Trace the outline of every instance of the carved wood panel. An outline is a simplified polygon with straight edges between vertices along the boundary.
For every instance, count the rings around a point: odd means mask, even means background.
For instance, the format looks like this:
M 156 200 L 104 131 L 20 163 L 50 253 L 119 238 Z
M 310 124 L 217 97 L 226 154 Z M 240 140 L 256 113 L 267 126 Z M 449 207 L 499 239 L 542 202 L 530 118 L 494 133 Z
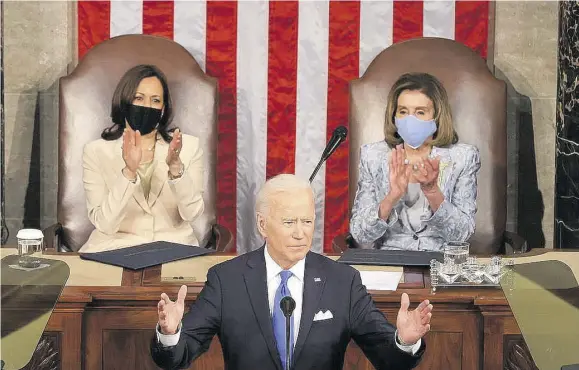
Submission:
M 102 359 L 103 369 L 128 369 L 151 370 L 157 370 L 158 368 L 153 361 L 150 354 L 150 343 L 155 330 L 121 330 L 111 329 L 103 331 L 103 344 Z M 209 350 L 196 359 L 188 369 L 191 370 L 215 370 L 224 369 L 224 364 L 221 346 L 217 337 L 215 337 L 212 342 Z
M 431 369 L 459 370 L 463 369 L 462 365 L 463 347 L 463 338 L 462 333 L 440 332 L 429 332 L 425 337 L 427 349 L 422 360 L 416 369 L 422 370 Z
M 116 368 L 121 369 L 134 369 L 151 370 L 158 369 L 151 357 L 149 348 L 154 330 L 103 330 L 103 334 L 102 369 L 109 369 Z
M 124 369 L 156 370 L 158 368 L 151 359 L 149 347 L 154 330 L 117 330 L 111 329 L 103 331 L 103 360 L 102 358 L 103 369 L 115 368 Z M 209 350 L 194 361 L 188 370 L 224 370 L 224 364 L 221 345 L 217 337 L 215 337 L 212 342 Z M 374 370 L 374 368 L 357 345 L 353 342 L 351 342 L 346 353 L 344 366 L 343 370 Z
M 347 348 L 346 354 L 345 354 L 343 370 L 373 370 L 375 369 L 372 365 L 368 360 L 365 355 L 360 348 L 355 342 L 351 341 Z
M 61 367 L 60 354 L 61 356 L 60 345 L 60 334 L 58 333 L 45 332 L 42 336 L 30 361 L 22 370 L 59 370 Z
M 432 369 L 459 370 L 463 369 L 461 356 L 463 355 L 462 344 L 463 338 L 461 333 L 435 332 L 429 332 L 426 337 L 427 349 L 422 360 L 417 368 L 421 370 Z M 352 341 L 348 347 L 345 358 L 343 370 L 373 370 L 375 369 L 365 356 L 361 349 Z
M 535 365 L 529 350 L 522 336 L 520 335 L 504 335 L 503 353 L 504 357 L 503 362 L 505 370 L 539 370 Z

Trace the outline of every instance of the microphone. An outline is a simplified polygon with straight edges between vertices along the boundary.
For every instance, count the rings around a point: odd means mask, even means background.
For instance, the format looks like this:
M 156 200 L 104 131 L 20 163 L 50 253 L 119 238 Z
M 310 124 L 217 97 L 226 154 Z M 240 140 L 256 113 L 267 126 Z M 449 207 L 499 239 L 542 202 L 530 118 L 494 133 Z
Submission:
M 291 316 L 292 315 L 296 305 L 295 300 L 288 296 L 286 296 L 281 299 L 280 304 L 280 308 L 282 312 L 286 318 L 286 353 L 285 370 L 290 370 L 290 350 Z
M 346 139 L 348 131 L 346 127 L 340 126 L 334 130 L 330 139 L 324 150 L 318 163 L 315 169 L 309 179 L 310 184 L 315 177 L 321 166 L 335 151 L 340 144 Z

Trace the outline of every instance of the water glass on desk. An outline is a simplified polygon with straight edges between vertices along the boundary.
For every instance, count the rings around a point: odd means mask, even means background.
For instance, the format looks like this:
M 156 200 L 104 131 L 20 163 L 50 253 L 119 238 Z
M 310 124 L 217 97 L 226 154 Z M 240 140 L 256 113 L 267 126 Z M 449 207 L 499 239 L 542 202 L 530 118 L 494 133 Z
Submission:
M 460 265 L 466 263 L 469 255 L 469 242 L 461 242 L 449 241 L 443 245 L 444 261 L 445 265 L 448 261 L 452 261 L 454 265 Z
M 43 249 L 43 234 L 41 230 L 35 229 L 20 229 L 17 235 L 18 245 L 18 265 L 25 268 L 36 268 L 40 266 L 40 255 Z

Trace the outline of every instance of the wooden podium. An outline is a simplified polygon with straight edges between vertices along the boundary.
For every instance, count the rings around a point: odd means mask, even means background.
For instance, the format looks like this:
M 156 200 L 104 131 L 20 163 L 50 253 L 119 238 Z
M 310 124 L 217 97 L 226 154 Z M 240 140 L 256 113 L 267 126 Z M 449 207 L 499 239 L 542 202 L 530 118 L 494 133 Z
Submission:
M 150 356 L 149 347 L 157 319 L 156 305 L 163 291 L 174 299 L 181 284 L 189 286 L 186 305 L 192 304 L 202 287 L 206 269 L 216 263 L 234 256 L 217 254 L 134 271 L 82 260 L 75 253 L 50 255 L 44 254 L 43 258 L 65 259 L 70 268 L 70 278 L 50 318 L 33 359 L 54 354 L 54 362 L 47 365 L 46 369 L 84 369 L 88 370 L 135 369 L 157 369 Z M 411 307 L 427 297 L 434 305 L 431 331 L 426 335 L 427 350 L 418 369 L 474 370 L 523 369 L 536 369 L 501 288 L 441 289 L 431 294 L 429 272 L 418 268 L 404 268 L 403 279 L 396 292 L 386 291 L 370 291 L 377 305 L 391 321 L 395 322 L 402 292 L 410 294 Z M 219 341 L 215 338 L 208 352 L 195 361 L 190 369 L 224 369 Z M 361 351 L 352 342 L 346 355 L 344 369 L 374 369 Z M 534 252 L 520 256 L 524 260 L 566 259 L 571 252 Z M 2 257 L 15 253 L 15 249 L 2 248 Z

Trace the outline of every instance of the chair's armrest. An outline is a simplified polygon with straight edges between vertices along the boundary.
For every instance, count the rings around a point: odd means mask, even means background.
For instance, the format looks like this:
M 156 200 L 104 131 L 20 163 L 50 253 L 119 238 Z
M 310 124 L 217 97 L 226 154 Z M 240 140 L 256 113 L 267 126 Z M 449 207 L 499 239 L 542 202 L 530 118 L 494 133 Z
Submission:
M 345 251 L 346 249 L 351 248 L 360 248 L 360 246 L 355 240 L 352 235 L 348 232 L 349 233 L 342 234 L 335 237 L 332 243 L 332 248 L 334 252 L 341 253 Z
M 44 238 L 45 250 L 52 252 L 55 252 L 59 250 L 60 241 L 60 237 L 62 230 L 62 226 L 60 223 L 56 223 L 48 227 L 43 230 Z
M 72 250 L 65 245 L 61 244 L 61 237 L 63 229 L 61 223 L 57 223 L 48 227 L 43 230 L 45 247 L 46 251 L 51 253 L 64 252 L 72 252 Z
M 524 253 L 528 251 L 528 245 L 525 239 L 517 234 L 509 231 L 504 231 L 503 238 L 504 243 L 503 244 L 503 248 L 502 252 L 506 255 Z
M 212 227 L 212 234 L 210 242 L 208 246 L 210 248 L 220 252 L 227 252 L 232 250 L 234 245 L 233 244 L 233 238 L 232 234 L 229 229 L 223 226 L 215 223 Z
M 75 252 L 67 246 L 63 244 L 60 244 L 59 247 L 58 252 L 61 253 L 78 253 L 76 252 Z
M 344 252 L 347 248 L 348 250 L 348 245 L 346 241 L 346 238 L 348 234 L 340 234 L 333 239 L 332 244 L 332 248 L 333 252 L 340 253 Z

